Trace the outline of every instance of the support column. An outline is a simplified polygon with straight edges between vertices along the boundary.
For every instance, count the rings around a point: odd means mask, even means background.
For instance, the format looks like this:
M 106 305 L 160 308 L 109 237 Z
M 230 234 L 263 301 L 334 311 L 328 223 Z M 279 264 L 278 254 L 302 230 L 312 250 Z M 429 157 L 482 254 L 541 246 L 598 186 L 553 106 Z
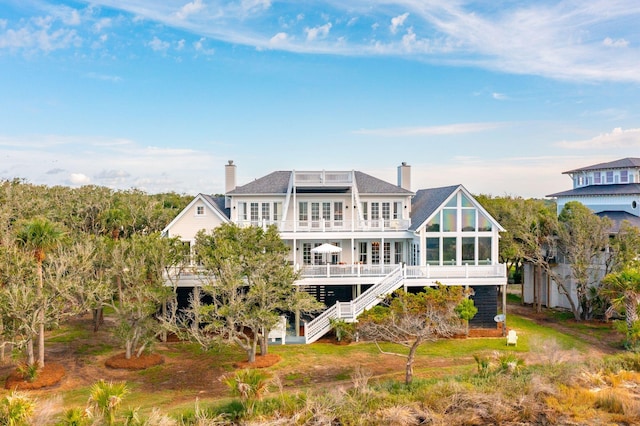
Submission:
M 504 338 L 506 335 L 507 307 L 507 287 L 508 283 L 503 284 L 502 305 L 502 312 L 505 318 L 503 322 L 502 333 Z

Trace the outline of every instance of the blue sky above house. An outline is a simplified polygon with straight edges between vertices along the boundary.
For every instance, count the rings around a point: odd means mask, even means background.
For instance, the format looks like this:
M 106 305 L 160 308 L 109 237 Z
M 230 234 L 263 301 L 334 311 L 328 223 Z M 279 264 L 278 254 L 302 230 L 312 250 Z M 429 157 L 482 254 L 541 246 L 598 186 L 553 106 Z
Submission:
M 0 178 L 20 177 L 34 183 L 69 185 L 98 184 L 124 189 L 135 187 L 151 192 L 165 191 L 218 193 L 224 190 L 224 163 L 235 160 L 241 185 L 275 170 L 360 170 L 395 183 L 397 166 L 404 161 L 412 165 L 412 189 L 463 184 L 473 193 L 537 197 L 571 188 L 571 181 L 560 172 L 618 158 L 640 156 L 640 27 L 640 3 L 631 0 L 553 1 L 320 1 L 313 2 L 252 0 L 225 2 L 202 0 L 187 1 L 115 0 L 80 1 L 5 0 L 0 8 Z

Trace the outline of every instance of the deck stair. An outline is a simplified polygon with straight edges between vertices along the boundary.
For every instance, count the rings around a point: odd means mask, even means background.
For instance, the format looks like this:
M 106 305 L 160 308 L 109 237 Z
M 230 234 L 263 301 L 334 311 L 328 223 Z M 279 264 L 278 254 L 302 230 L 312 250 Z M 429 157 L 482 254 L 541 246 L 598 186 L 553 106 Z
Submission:
M 349 302 L 338 302 L 334 305 L 305 325 L 305 337 L 306 343 L 313 343 L 331 330 L 331 320 L 336 319 L 342 319 L 348 322 L 355 322 L 358 316 L 366 310 L 376 305 L 382 301 L 382 297 L 387 295 L 398 289 L 404 283 L 404 267 L 400 265 L 384 277 L 370 288 L 353 300 Z

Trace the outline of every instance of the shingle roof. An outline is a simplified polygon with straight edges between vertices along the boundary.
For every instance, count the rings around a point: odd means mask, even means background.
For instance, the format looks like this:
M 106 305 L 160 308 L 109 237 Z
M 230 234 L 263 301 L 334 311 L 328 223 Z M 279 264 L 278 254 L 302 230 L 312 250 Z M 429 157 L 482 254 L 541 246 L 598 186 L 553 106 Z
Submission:
M 629 184 L 620 184 L 598 185 L 592 185 L 573 189 L 548 195 L 546 197 L 576 196 L 592 196 L 615 195 L 633 195 L 640 194 L 640 183 L 631 183 Z
M 237 187 L 233 190 L 228 192 L 229 195 L 250 194 L 286 194 L 288 189 L 292 171 L 276 171 L 271 173 L 242 186 Z
M 392 184 L 359 171 L 355 171 L 355 178 L 359 194 L 404 194 L 408 195 L 413 194 L 413 192 Z
M 595 214 L 601 217 L 608 217 L 614 223 L 610 231 L 614 233 L 618 233 L 622 224 L 625 220 L 629 222 L 633 225 L 640 228 L 640 217 L 634 215 L 627 212 L 619 211 L 604 211 Z
M 200 194 L 204 198 L 212 205 L 223 215 L 228 219 L 230 219 L 230 209 L 225 207 L 225 196 L 219 196 L 215 197 L 210 195 L 204 194 Z
M 636 168 L 640 167 L 640 158 L 629 157 L 609 162 L 601 163 L 572 170 L 564 172 L 562 174 L 569 174 L 577 172 L 595 170 L 613 169 L 626 168 Z
M 410 230 L 414 231 L 430 216 L 441 206 L 448 197 L 458 189 L 462 185 L 454 185 L 445 187 L 418 190 L 412 201 L 411 223 Z

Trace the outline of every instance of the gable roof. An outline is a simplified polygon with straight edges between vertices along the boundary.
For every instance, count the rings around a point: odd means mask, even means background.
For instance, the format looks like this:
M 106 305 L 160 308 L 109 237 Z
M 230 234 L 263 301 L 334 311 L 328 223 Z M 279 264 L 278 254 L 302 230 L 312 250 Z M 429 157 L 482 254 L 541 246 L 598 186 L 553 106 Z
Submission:
M 439 208 L 461 185 L 454 185 L 452 186 L 418 190 L 412 200 L 411 223 L 409 230 L 414 231 L 418 229 L 432 214 L 436 212 Z
M 276 171 L 255 180 L 247 184 L 237 187 L 233 190 L 228 192 L 227 195 L 280 194 L 286 194 L 289 188 L 292 172 L 290 171 Z M 359 194 L 400 194 L 411 195 L 413 192 L 359 171 L 355 171 L 354 175 Z
M 558 197 L 581 196 L 595 196 L 618 195 L 633 195 L 640 194 L 640 183 L 631 183 L 629 184 L 619 184 L 597 185 L 593 185 L 576 188 L 569 190 L 548 195 L 546 197 Z
M 172 221 L 161 231 L 162 235 L 166 235 L 169 229 L 185 215 L 187 211 L 189 211 L 194 204 L 200 200 L 202 201 L 225 222 L 228 222 L 230 217 L 230 209 L 224 207 L 225 203 L 225 196 L 214 197 L 210 195 L 200 193 L 194 197 L 194 198 Z
M 572 170 L 564 172 L 562 174 L 568 174 L 585 171 L 598 170 L 609 169 L 632 168 L 640 168 L 640 158 L 630 157 L 625 158 L 609 162 L 601 163 Z
M 428 220 L 455 194 L 460 191 L 464 193 L 478 210 L 491 221 L 498 231 L 506 231 L 476 200 L 463 185 L 460 184 L 451 186 L 418 190 L 412 201 L 411 224 L 408 230 L 416 231 Z

